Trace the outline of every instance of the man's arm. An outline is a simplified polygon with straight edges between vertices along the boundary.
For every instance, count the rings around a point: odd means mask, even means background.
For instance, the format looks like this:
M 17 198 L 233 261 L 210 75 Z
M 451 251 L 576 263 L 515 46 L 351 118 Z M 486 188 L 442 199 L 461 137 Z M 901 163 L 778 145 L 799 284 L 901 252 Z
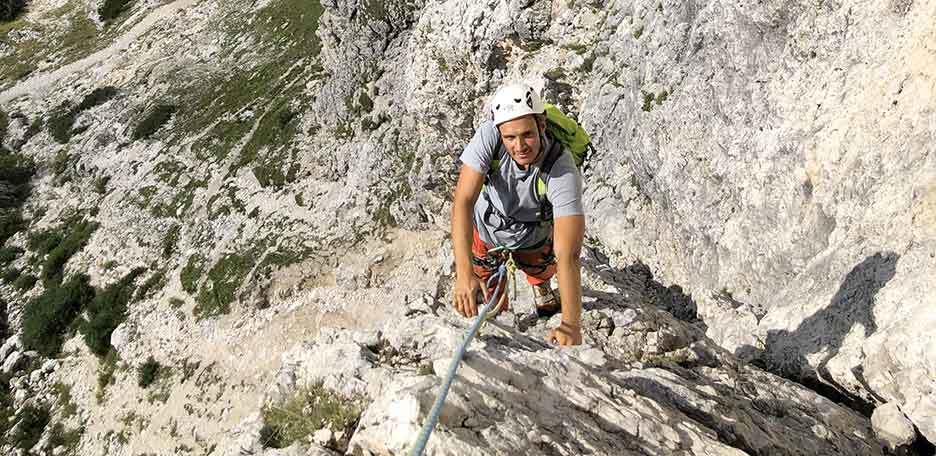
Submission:
M 455 264 L 456 278 L 453 293 L 453 304 L 456 310 L 461 314 L 468 317 L 473 317 L 477 315 L 476 295 L 480 286 L 473 273 L 471 261 L 471 247 L 473 235 L 473 209 L 484 182 L 484 176 L 470 167 L 462 164 L 454 195 L 451 218 L 451 229 Z
M 581 301 L 581 268 L 580 255 L 584 238 L 585 220 L 583 215 L 571 215 L 554 219 L 554 248 L 557 264 L 557 275 L 562 307 L 562 324 L 549 332 L 547 339 L 560 345 L 580 345 L 582 341 L 580 322 L 582 308 Z

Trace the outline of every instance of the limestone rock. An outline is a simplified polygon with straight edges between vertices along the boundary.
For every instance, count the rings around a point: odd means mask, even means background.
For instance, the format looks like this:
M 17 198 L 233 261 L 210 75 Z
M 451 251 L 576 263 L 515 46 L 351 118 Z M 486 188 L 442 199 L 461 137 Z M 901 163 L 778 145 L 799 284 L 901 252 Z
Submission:
M 805 451 L 816 454 L 882 454 L 867 423 L 861 416 L 795 384 L 741 363 L 714 345 L 699 329 L 632 299 L 609 295 L 587 301 L 583 322 L 587 346 L 557 350 L 542 341 L 547 327 L 540 322 L 523 331 L 493 323 L 472 343 L 441 414 L 439 426 L 430 438 L 427 454 L 502 454 L 537 453 L 547 446 L 560 453 L 592 452 L 598 454 L 796 454 Z M 352 454 L 397 454 L 408 448 L 431 407 L 442 379 L 415 368 L 429 360 L 445 367 L 467 323 L 450 315 L 436 316 L 423 314 L 384 324 L 377 346 L 359 345 L 353 332 L 331 330 L 284 356 L 284 370 L 297 358 L 312 366 L 340 357 L 346 360 L 330 369 L 298 369 L 296 383 L 322 382 L 340 394 L 342 385 L 353 383 L 371 399 L 348 446 Z M 609 321 L 630 321 L 629 325 L 610 334 L 600 326 Z M 631 338 L 656 341 L 641 347 L 628 343 Z M 614 436 L 627 436 L 628 446 L 622 450 Z
M 315 432 L 314 431 L 312 438 L 315 443 L 322 446 L 326 446 L 329 445 L 333 438 L 333 432 L 327 428 L 323 428 Z
M 0 362 L 4 361 L 14 352 L 22 350 L 23 347 L 21 337 L 18 335 L 14 335 L 6 340 L 0 348 Z
M 895 403 L 889 403 L 876 408 L 871 418 L 871 422 L 876 436 L 887 445 L 888 448 L 894 449 L 911 445 L 916 438 L 916 432 L 914 426 Z
M 6 357 L 4 362 L 0 371 L 5 378 L 9 378 L 18 372 L 28 362 L 29 358 L 22 352 L 18 351 L 13 351 L 10 355 Z

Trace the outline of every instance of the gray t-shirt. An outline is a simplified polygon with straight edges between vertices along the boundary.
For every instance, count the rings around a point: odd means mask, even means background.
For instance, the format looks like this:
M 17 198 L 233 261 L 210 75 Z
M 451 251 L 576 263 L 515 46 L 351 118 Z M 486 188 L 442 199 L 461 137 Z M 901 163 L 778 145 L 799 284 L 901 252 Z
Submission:
M 488 244 L 514 249 L 532 246 L 544 240 L 550 233 L 553 226 L 549 223 L 505 224 L 497 213 L 522 222 L 535 222 L 539 220 L 540 204 L 536 192 L 537 178 L 541 173 L 540 168 L 547 152 L 553 147 L 553 141 L 549 137 L 541 138 L 544 150 L 533 164 L 523 171 L 509 155 L 500 139 L 498 130 L 491 121 L 486 121 L 476 131 L 474 136 L 459 158 L 465 165 L 486 176 L 494 160 L 500 160 L 500 166 L 490 176 L 475 205 L 473 218 L 481 239 Z M 543 178 L 547 186 L 546 196 L 553 209 L 553 218 L 574 215 L 584 215 L 582 200 L 582 178 L 571 156 L 567 151 L 563 151 L 552 167 L 548 175 Z M 493 214 L 489 209 L 489 201 L 496 209 Z

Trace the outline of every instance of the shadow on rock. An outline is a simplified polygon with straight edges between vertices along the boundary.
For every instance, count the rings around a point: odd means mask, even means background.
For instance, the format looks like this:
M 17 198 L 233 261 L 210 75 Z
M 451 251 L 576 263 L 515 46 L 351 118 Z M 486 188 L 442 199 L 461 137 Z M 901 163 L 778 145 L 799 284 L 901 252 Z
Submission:
M 735 353 L 740 357 L 755 357 L 754 364 L 785 377 L 795 380 L 831 399 L 869 416 L 873 410 L 875 402 L 885 402 L 872 392 L 865 380 L 861 365 L 852 369 L 852 375 L 863 385 L 868 397 L 856 395 L 837 382 L 828 369 L 828 363 L 838 355 L 845 338 L 856 325 L 860 326 L 864 338 L 870 337 L 877 329 L 873 314 L 876 295 L 896 274 L 896 266 L 899 256 L 892 252 L 880 252 L 866 258 L 849 272 L 828 305 L 804 320 L 793 331 L 779 330 L 768 330 L 764 351 L 760 351 L 750 346 L 741 347 Z M 823 354 L 814 371 L 808 371 L 809 362 L 807 355 Z
M 677 319 L 698 324 L 702 323 L 697 317 L 697 305 L 691 296 L 684 293 L 681 287 L 674 285 L 667 287 L 653 278 L 653 274 L 648 266 L 639 261 L 622 269 L 615 269 L 610 266 L 608 258 L 596 249 L 588 248 L 586 257 L 583 261 L 583 265 L 587 270 L 615 288 L 627 298 L 648 303 L 668 312 Z M 588 290 L 583 288 L 583 294 L 588 297 L 595 290 Z

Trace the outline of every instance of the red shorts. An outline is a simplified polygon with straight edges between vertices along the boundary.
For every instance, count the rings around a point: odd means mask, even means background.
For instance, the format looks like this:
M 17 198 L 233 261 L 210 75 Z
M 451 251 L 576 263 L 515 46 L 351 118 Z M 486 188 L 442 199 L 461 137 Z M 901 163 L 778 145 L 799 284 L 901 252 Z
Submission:
M 541 285 L 548 282 L 555 275 L 557 268 L 553 251 L 553 245 L 551 235 L 541 246 L 530 249 L 513 251 L 513 256 L 518 269 L 523 270 L 529 283 L 534 286 Z M 496 272 L 496 268 L 478 264 L 490 259 L 486 253 L 494 246 L 484 243 L 480 238 L 476 227 L 473 232 L 472 254 L 474 258 L 472 262 L 474 275 L 482 281 L 482 286 L 486 286 L 488 279 Z M 501 286 L 501 294 L 508 287 L 505 281 Z M 509 309 L 509 299 L 505 299 L 504 310 Z M 491 283 L 491 292 L 498 285 Z M 479 309 L 484 303 L 478 303 Z M 489 299 L 485 295 L 485 300 Z

